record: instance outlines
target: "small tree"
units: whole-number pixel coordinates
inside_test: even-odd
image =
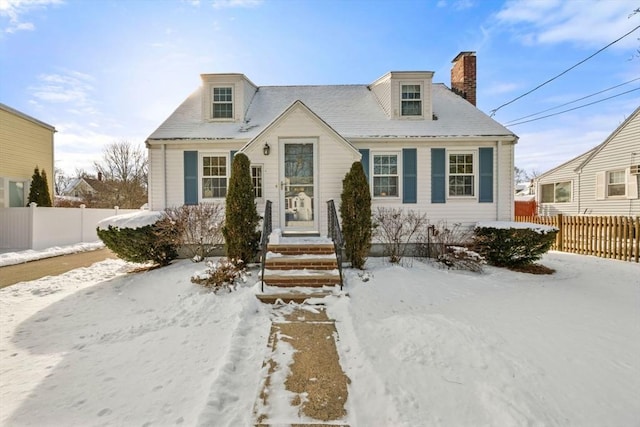
[[[361,162],[354,162],[350,170],[346,175],[343,181],[343,190],[341,196],[341,203],[340,210],[343,234],[345,241],[345,248],[346,256],[353,268],[363,269],[371,246],[372,229],[371,210],[371,197],[367,180]]]
[[[250,172],[250,162],[247,156],[241,152],[234,156],[226,201],[225,223],[222,230],[225,240],[227,257],[239,267],[244,267],[246,263],[254,259],[258,251],[260,234],[257,229],[260,219],[256,209],[254,198],[254,190]]]
[[[40,172],[40,171],[37,165],[33,172],[28,201],[28,205],[34,202],[39,206],[46,207],[51,207],[52,203],[45,171]]]

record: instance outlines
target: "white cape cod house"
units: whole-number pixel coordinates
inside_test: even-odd
[[[373,207],[400,207],[426,213],[432,222],[443,220],[471,224],[481,220],[511,220],[513,213],[513,179],[515,135],[475,107],[476,85],[475,52],[462,52],[453,61],[451,90],[444,84],[432,82],[433,71],[391,71],[369,85],[281,86],[257,86],[242,74],[202,74],[202,83],[146,141],[149,152],[149,203],[152,211],[180,205],[225,201],[233,154],[243,151],[250,160],[258,211],[262,212],[266,199],[273,202],[273,227],[288,232],[315,232],[327,234],[327,201],[333,199],[339,205],[343,179],[354,161],[361,161],[369,181]]]

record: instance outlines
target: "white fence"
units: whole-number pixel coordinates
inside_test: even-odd
[[[32,206],[21,208],[0,208],[0,250],[22,250],[31,249],[38,250],[58,246],[87,242],[94,242],[99,240],[96,231],[97,224],[101,219],[116,215],[139,211],[135,209],[96,209],[81,207],[77,208],[47,207],[40,207]]]

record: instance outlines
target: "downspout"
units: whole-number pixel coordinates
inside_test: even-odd
[[[500,166],[502,142],[503,141],[499,140],[496,143],[496,164],[495,168],[496,182],[496,194],[495,198],[496,204],[496,220],[499,221],[500,219],[500,169],[499,164]],[[513,171],[513,166],[512,169]]]
[[[577,215],[580,215],[581,209],[581,196],[580,198],[581,192],[581,170],[579,170],[577,174],[577,194],[573,195],[573,197],[577,197]]]
[[[162,143],[162,160],[163,158],[162,165],[162,175],[163,179],[162,184],[163,184],[162,195],[162,209],[166,209],[167,207],[167,191],[166,160],[166,143]]]

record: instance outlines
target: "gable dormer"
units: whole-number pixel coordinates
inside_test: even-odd
[[[380,78],[368,87],[373,93],[388,117],[392,119],[405,120],[432,120],[432,84],[433,72],[429,71],[402,71],[398,72],[390,72]]]
[[[201,74],[203,95],[202,98],[202,121],[228,122],[243,122],[245,119],[245,115],[251,101],[258,89],[244,74],[234,73],[229,73],[225,74]]]

